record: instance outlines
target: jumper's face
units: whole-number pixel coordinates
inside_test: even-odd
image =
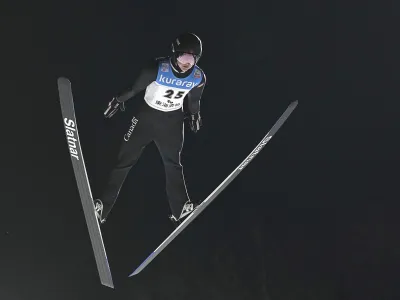
[[[184,72],[188,71],[191,67],[192,68],[195,63],[195,59],[193,55],[188,53],[184,53],[177,58],[177,63],[180,69]]]

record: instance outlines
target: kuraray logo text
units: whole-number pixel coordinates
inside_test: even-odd
[[[261,145],[258,145],[243,163],[239,166],[239,170],[241,170],[257,155],[266,144],[272,137],[273,136],[269,136],[262,140],[260,144]]]
[[[176,86],[181,87],[192,88],[196,86],[195,82],[187,81],[183,81],[179,79],[171,78],[166,77],[161,74],[158,80],[161,83],[165,83],[167,84]]]
[[[79,160],[78,150],[77,145],[77,139],[75,138],[76,132],[76,126],[73,120],[66,118],[64,118],[65,127],[69,149],[71,156],[77,160]]]

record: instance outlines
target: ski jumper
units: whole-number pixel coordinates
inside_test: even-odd
[[[123,183],[129,171],[137,162],[146,146],[153,141],[156,145],[162,158],[165,170],[166,182],[166,191],[170,206],[173,215],[178,218],[185,203],[189,198],[186,188],[181,160],[181,155],[184,139],[184,113],[194,114],[200,111],[200,101],[206,80],[204,73],[196,64],[192,70],[184,74],[175,71],[171,65],[170,57],[154,59],[143,69],[131,89],[117,97],[119,102],[125,102],[146,88],[144,100],[135,116],[131,119],[131,123],[123,137],[116,165],[111,172],[101,197],[104,206],[103,217],[107,217],[115,203]]]

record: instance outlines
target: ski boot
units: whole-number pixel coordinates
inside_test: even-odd
[[[96,216],[100,224],[102,224],[107,220],[104,218],[102,218],[103,210],[103,204],[101,200],[99,199],[95,199],[94,202],[94,207]]]
[[[184,205],[182,209],[182,211],[178,219],[173,215],[168,216],[173,223],[175,227],[178,227],[184,220],[187,217],[197,208],[198,204],[196,204],[188,200]]]

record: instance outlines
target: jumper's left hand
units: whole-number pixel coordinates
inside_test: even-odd
[[[189,123],[191,131],[194,131],[192,132],[197,133],[200,129],[202,125],[202,121],[199,111],[198,113],[190,115],[189,118]]]

